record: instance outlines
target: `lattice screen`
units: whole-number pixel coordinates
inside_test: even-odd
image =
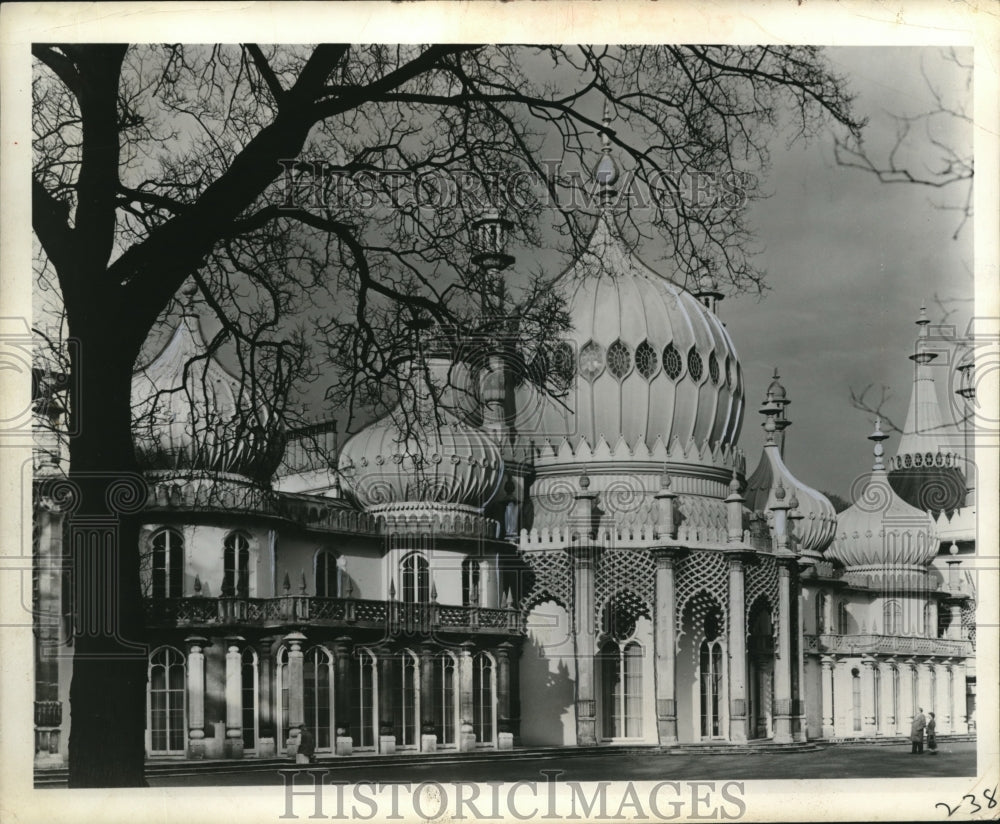
[[[776,611],[778,604],[778,573],[776,561],[772,555],[757,555],[755,562],[747,563],[745,567],[745,624],[748,634],[750,629],[750,611],[757,597],[762,594],[766,596],[770,605],[772,626],[777,628],[778,623]]]
[[[675,574],[675,620],[678,639],[681,635],[683,611],[689,599],[702,589],[716,596],[725,615],[725,605],[728,601],[728,562],[725,554],[715,551],[691,552],[679,565]]]
[[[604,549],[596,568],[594,589],[595,627],[601,626],[603,608],[611,597],[619,591],[627,590],[635,594],[645,605],[647,614],[651,615],[653,610],[656,567],[655,561],[650,553],[642,550]]]
[[[523,597],[521,605],[524,610],[530,609],[535,604],[545,599],[546,593],[562,603],[568,610],[572,610],[573,598],[573,581],[572,560],[569,554],[562,549],[552,551],[535,551],[523,553],[522,557],[526,560],[534,575],[534,581],[529,592]]]

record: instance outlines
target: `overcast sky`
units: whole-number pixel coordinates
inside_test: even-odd
[[[873,175],[836,166],[830,139],[805,148],[773,147],[773,169],[767,183],[774,196],[754,206],[753,219],[765,250],[758,261],[768,273],[771,291],[761,300],[746,296],[722,302],[720,312],[734,338],[746,376],[749,403],[741,440],[750,468],[756,465],[762,442],[759,408],[773,368],[778,367],[791,401],[785,459],[794,473],[809,485],[847,497],[853,479],[871,467],[870,416],[851,407],[849,387],[889,386],[894,394],[883,409],[901,426],[906,415],[913,373],[911,360],[920,301],[926,299],[931,320],[937,322],[942,314],[931,303],[933,296],[972,298],[972,223],[953,241],[958,222],[957,213],[935,209],[933,203],[960,202],[961,196],[919,186],[881,184]],[[934,106],[921,72],[921,57],[933,84],[951,98],[965,99],[964,73],[941,60],[939,49],[840,48],[828,52],[858,95],[858,113],[871,117],[867,139],[873,148],[892,145],[896,126],[886,113],[917,114]],[[930,163],[936,156],[923,131],[915,128],[913,146]],[[955,303],[956,314],[950,319],[963,333],[971,313],[971,303]],[[971,143],[971,130],[937,135],[959,146]],[[947,366],[938,381],[939,395],[946,404]],[[886,444],[887,455],[894,455],[899,439],[896,434]]]

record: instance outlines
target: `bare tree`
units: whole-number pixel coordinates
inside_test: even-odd
[[[472,324],[486,341],[502,334],[537,342],[559,326],[559,305],[544,278],[512,279],[503,312],[481,313],[484,296],[497,290],[468,264],[475,253],[468,225],[486,209],[508,206],[513,243],[530,248],[550,229],[562,234],[568,251],[579,250],[592,223],[565,195],[576,187],[551,170],[595,165],[598,134],[604,135],[650,208],[636,220],[631,197],[618,207],[624,230],[661,237],[682,281],[713,265],[729,290],[760,288],[764,275],[751,264],[745,209],[768,162],[768,141],[781,129],[806,138],[830,122],[858,137],[862,124],[851,114],[851,99],[816,47],[534,47],[454,45],[184,46],[35,44],[32,217],[45,266],[55,273],[66,314],[72,380],[70,474],[79,494],[69,525],[81,535],[75,572],[78,615],[106,602],[114,619],[109,626],[77,627],[71,693],[70,785],[78,786],[140,785],[143,779],[146,668],[137,544],[139,513],[115,505],[117,488],[138,472],[131,435],[130,380],[144,342],[185,280],[192,277],[253,375],[255,353],[268,351],[277,373],[287,374],[307,336],[290,335],[290,317],[314,331],[338,362],[332,390],[337,401],[371,403],[421,344],[420,329],[444,339],[463,338]],[[102,574],[89,577],[87,525],[111,516],[118,524]],[[481,198],[449,182],[464,174],[483,183]],[[392,198],[399,173],[423,196]],[[605,102],[623,129],[608,128],[600,118]],[[706,198],[705,175],[717,183]],[[440,197],[451,186],[458,200]]]
[[[895,141],[886,151],[872,150],[854,134],[835,141],[835,155],[839,165],[863,170],[877,176],[881,182],[889,184],[906,184],[941,190],[958,190],[958,197],[936,205],[940,210],[958,212],[958,222],[952,238],[957,239],[973,214],[973,191],[974,163],[971,138],[972,117],[967,108],[972,89],[973,65],[953,48],[941,52],[941,62],[952,64],[962,75],[958,96],[951,90],[947,91],[929,77],[926,67],[922,62],[921,72],[932,101],[930,108],[916,114],[891,114],[896,126]]]

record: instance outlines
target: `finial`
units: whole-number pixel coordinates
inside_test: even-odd
[[[284,575],[283,582],[283,591],[286,595],[290,592],[290,581],[288,573],[287,574],[287,570]]]
[[[953,541],[950,546],[948,551],[950,555],[954,556],[958,554],[959,550],[956,543]]]
[[[888,439],[889,435],[881,431],[881,421],[880,417],[876,417],[874,431],[867,438],[875,443],[873,451],[875,459],[873,470],[878,471],[884,471],[885,467],[883,461],[884,449],[881,442]]]
[[[585,491],[589,489],[590,483],[590,479],[585,469],[579,477],[579,485],[581,490]]]
[[[430,596],[431,602],[436,602],[438,598],[438,595],[436,587],[436,584],[433,580],[431,583]]]
[[[772,378],[776,381],[780,379],[780,377],[779,372],[777,367],[774,367],[774,369]]]
[[[306,575],[303,569],[301,571],[300,588],[300,594],[305,594],[307,588]]]
[[[612,150],[611,138],[612,130],[610,129],[611,119],[610,101],[606,99],[604,105],[601,135],[603,157],[599,160],[595,173],[595,182],[601,187],[601,205],[606,208],[614,201],[614,191],[613,187],[619,176],[619,170],[611,154]]]
[[[390,600],[395,600],[396,593],[396,589],[394,579],[390,579],[389,596]]]
[[[669,473],[664,465],[664,469],[660,477],[660,489],[664,491],[669,490],[671,483],[671,479]]]
[[[196,574],[194,582],[194,591],[195,595],[201,595],[203,587],[199,574]]]
[[[732,493],[739,493],[740,489],[740,483],[738,477],[737,470],[737,466],[735,462],[734,463],[732,474],[732,478],[729,484],[729,488]]]
[[[778,484],[774,491],[775,497],[779,502],[784,500],[786,493],[781,479],[779,478]]]
[[[195,299],[198,292],[198,285],[193,281],[188,281],[181,287],[182,302],[182,313],[185,315],[193,315]]]
[[[920,308],[920,312],[918,320],[914,322],[918,325],[923,326],[929,325],[930,321],[927,314],[926,307],[925,303],[923,301]]]

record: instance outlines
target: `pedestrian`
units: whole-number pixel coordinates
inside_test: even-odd
[[[912,745],[911,754],[923,753],[923,740],[926,721],[922,708],[918,708],[918,714],[912,719],[910,739]]]
[[[928,754],[937,755],[936,730],[935,712],[928,712],[929,718],[926,726],[927,746]]]
[[[296,763],[315,763],[315,741],[312,733],[308,727],[302,727],[300,735],[300,741],[296,757]]]

